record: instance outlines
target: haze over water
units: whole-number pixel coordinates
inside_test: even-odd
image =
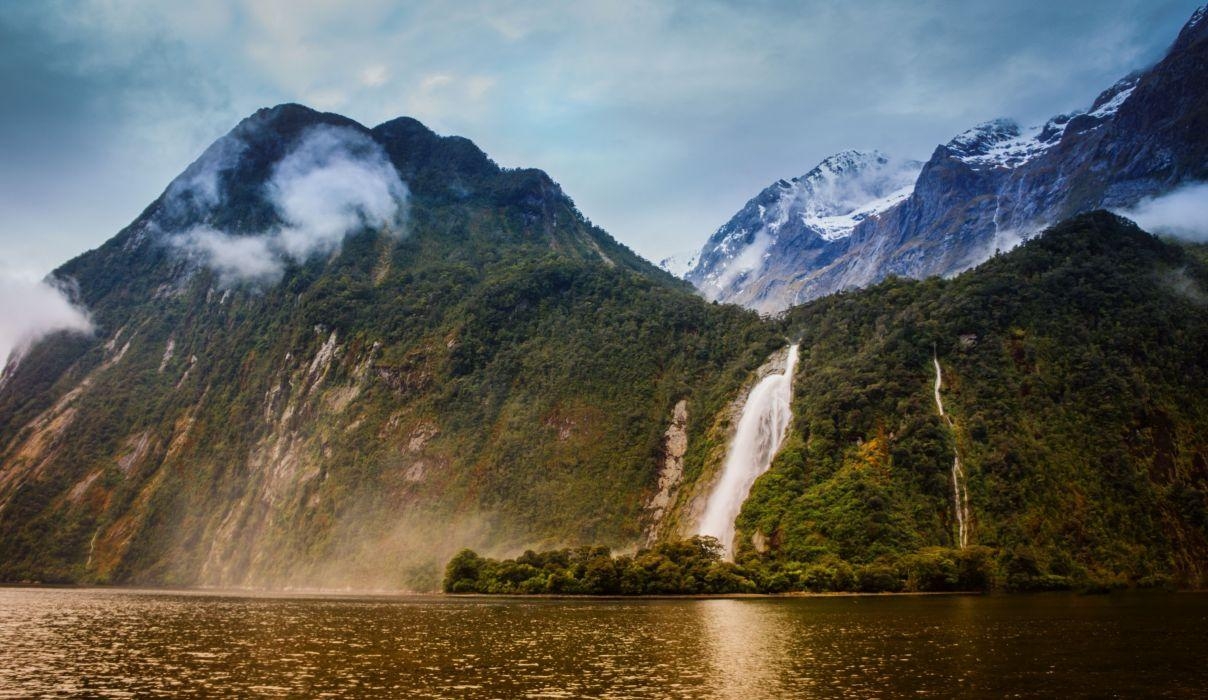
[[[347,697],[680,697],[691,698],[968,696],[1192,696],[1208,688],[1208,595],[858,597],[688,600],[602,600],[409,597],[251,597],[239,595],[108,590],[0,588],[0,697],[84,695],[123,696],[189,695]]]

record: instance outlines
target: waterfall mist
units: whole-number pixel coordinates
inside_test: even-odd
[[[759,381],[751,391],[742,410],[737,429],[728,451],[721,476],[709,498],[699,526],[699,534],[717,538],[725,548],[726,559],[732,559],[736,519],[756,479],[768,469],[786,434],[791,420],[792,381],[798,357],[798,345],[789,346],[784,374],[771,374]]]

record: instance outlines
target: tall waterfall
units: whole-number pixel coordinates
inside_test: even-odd
[[[954,423],[944,410],[941,396],[942,378],[942,372],[937,356],[933,353],[933,360],[935,371],[934,398],[940,416],[954,433],[954,458],[952,470],[954,509],[957,519],[958,533],[958,545],[963,549],[968,545],[969,511],[968,499],[965,476],[958,451],[955,446],[955,438]]]
[[[721,477],[710,496],[700,521],[699,534],[716,537],[724,546],[726,559],[732,558],[736,519],[757,477],[767,471],[787,432],[791,418],[792,381],[798,357],[798,345],[793,345],[788,348],[785,372],[764,377],[751,391],[742,410],[736,431],[726,457]]]

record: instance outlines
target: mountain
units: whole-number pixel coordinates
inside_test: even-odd
[[[49,335],[8,364],[0,381],[0,580],[169,585],[434,589],[444,563],[464,546],[502,557],[524,550],[601,544],[625,551],[694,533],[748,397],[762,377],[784,370],[788,337],[801,341],[789,433],[770,470],[756,481],[736,523],[738,564],[766,573],[765,587],[838,585],[858,574],[863,588],[893,588],[926,574],[943,580],[959,566],[1023,589],[1075,584],[1203,585],[1208,548],[1207,422],[1208,271],[1204,250],[1167,244],[1102,211],[1075,219],[952,280],[892,281],[800,305],[780,320],[708,301],[587,223],[556,184],[538,170],[502,170],[466,139],[438,136],[413,120],[400,119],[369,129],[336,115],[285,105],[256,113],[214,144],[124,231],[54,273],[91,313],[96,332]],[[876,154],[847,160],[876,183],[892,164]],[[821,172],[803,188],[842,178]]]
[[[831,201],[793,183],[777,183],[757,196],[707,241],[696,265],[686,276],[709,299],[739,303],[768,314],[844,289],[865,286],[893,274],[918,278],[960,272],[1068,217],[1098,208],[1125,209],[1208,176],[1208,26],[1204,7],[1191,17],[1163,59],[1155,66],[1122,79],[1099,95],[1087,110],[1055,117],[1042,125],[1025,129],[1005,118],[978,125],[938,147],[909,186],[872,205],[857,222],[844,222],[829,235],[797,218],[811,207],[800,199],[818,199],[817,209],[827,210]],[[827,170],[832,157],[818,167]],[[785,208],[785,198],[798,204]]]
[[[1097,212],[1074,218],[954,279],[888,280],[866,290],[835,295],[791,309],[783,322],[801,344],[790,434],[771,469],[756,482],[737,522],[746,561],[799,578],[849,576],[853,567],[902,577],[898,587],[923,570],[939,579],[923,587],[948,587],[955,581],[962,509],[966,525],[964,559],[984,559],[1003,586],[1020,589],[1094,584],[1108,586],[1166,583],[1203,587],[1208,579],[1208,370],[1208,274],[1203,247],[1193,250],[1157,239],[1115,215]]]
[[[706,304],[685,284],[646,262],[584,219],[558,185],[540,170],[502,170],[467,139],[439,136],[407,117],[369,129],[344,117],[284,104],[255,113],[206,150],[137,219],[101,247],[66,263],[55,272],[92,316],[97,333],[51,335],[8,364],[0,384],[0,579],[169,585],[435,588],[444,560],[461,545],[506,553],[520,547],[598,542],[621,546],[643,539],[661,512],[651,508],[663,463],[664,435],[673,422],[702,451],[713,415],[784,337],[749,312]],[[680,456],[685,469],[699,471],[703,451]]]
[[[710,300],[740,303],[766,312],[772,309],[760,300],[768,297],[783,298],[787,292],[768,289],[777,285],[771,280],[807,266],[827,263],[836,243],[847,238],[863,220],[880,215],[909,196],[921,164],[913,161],[898,162],[879,152],[846,151],[830,157],[804,175],[789,181],[780,180],[764,190],[711,237],[684,278],[691,282]]]

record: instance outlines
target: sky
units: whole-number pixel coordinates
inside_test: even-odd
[[[586,216],[650,260],[696,248],[749,199],[776,179],[801,175],[834,151],[874,147],[896,156],[926,159],[937,145],[978,122],[1007,115],[1027,125],[1088,104],[1120,76],[1158,60],[1200,0],[1135,0],[971,2],[877,0],[818,2],[659,2],[453,2],[218,0],[166,3],[159,0],[13,0],[0,6],[0,275],[40,276],[71,257],[101,244],[137,216],[206,146],[258,108],[289,101],[340,113],[370,126],[400,115],[414,116],[439,133],[467,136],[504,167],[541,167],[558,181]]]

